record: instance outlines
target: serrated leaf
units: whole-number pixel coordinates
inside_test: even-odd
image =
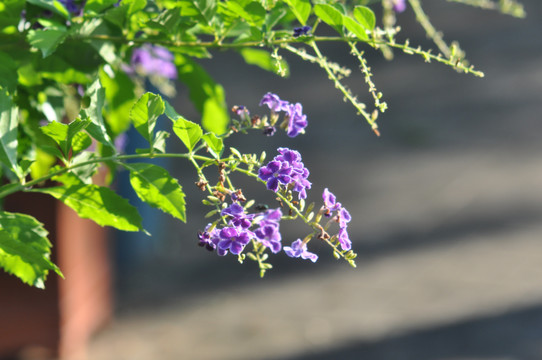
[[[164,168],[148,163],[130,163],[124,165],[130,172],[130,181],[133,188],[140,199],[153,207],[157,208],[186,223],[185,195],[177,181]]]
[[[41,30],[29,30],[27,37],[28,42],[34,47],[39,49],[42,53],[43,58],[44,58],[52,54],[60,44],[64,41],[68,34],[67,29],[45,29]]]
[[[339,10],[334,7],[330,5],[324,4],[318,4],[314,6],[314,13],[323,21],[327,24],[334,28],[335,30],[341,34],[343,33],[342,28],[342,22],[343,16]]]
[[[346,28],[355,35],[361,40],[368,40],[368,36],[366,32],[364,27],[351,18],[344,16],[343,19],[343,23]]]
[[[48,234],[41,223],[29,215],[0,211],[0,265],[5,271],[18,277],[24,282],[30,285],[43,288],[45,280],[49,270],[53,270],[62,276],[61,272],[56,265],[49,260],[51,244],[47,239]]]
[[[311,5],[309,0],[286,0],[286,2],[289,6],[295,16],[302,25],[306,25],[306,23],[309,17],[311,10]]]
[[[142,95],[134,105],[130,113],[130,117],[136,129],[152,146],[154,138],[154,130],[158,117],[163,114],[165,110],[165,106],[162,98],[158,95],[149,92]]]
[[[202,136],[202,137],[209,149],[209,150],[213,156],[214,157],[218,159],[220,158],[222,154],[224,149],[223,144],[223,140],[212,133],[207,133]]]
[[[23,175],[17,163],[17,149],[18,143],[17,139],[18,129],[18,108],[14,105],[12,100],[5,90],[0,88],[0,161],[13,171],[19,178]]]
[[[178,137],[182,141],[189,151],[192,151],[202,137],[203,131],[199,125],[184,118],[180,117],[174,121],[173,130]]]
[[[141,222],[142,220],[136,208],[129,204],[127,200],[118,195],[110,189],[92,184],[77,184],[75,185],[35,189],[30,191],[48,194],[63,202],[77,213],[79,217],[90,219],[102,226],[111,226],[123,231],[137,231],[142,230]]]
[[[265,70],[277,73],[278,70],[277,61],[272,57],[270,53],[264,50],[259,49],[247,48],[240,49],[240,53],[244,59],[247,64],[255,65]],[[289,71],[288,63],[283,60],[279,60],[281,64],[282,69],[286,70],[286,75],[288,75]]]
[[[355,18],[366,30],[371,31],[375,28],[376,22],[376,20],[374,12],[369,8],[364,6],[356,6],[353,13]]]

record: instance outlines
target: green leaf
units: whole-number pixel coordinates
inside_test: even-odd
[[[228,110],[226,106],[224,89],[214,81],[204,69],[196,63],[188,58],[177,53],[175,60],[178,68],[179,78],[182,82],[188,86],[190,98],[198,111],[202,113],[202,125],[206,130],[220,135],[226,133],[229,120]]]
[[[159,116],[163,114],[165,110],[165,105],[161,97],[158,95],[148,92],[143,95],[134,105],[130,113],[130,117],[136,129],[152,146],[154,138],[154,129]]]
[[[107,116],[106,121],[114,135],[118,135],[128,130],[130,123],[130,112],[136,100],[134,83],[125,73],[121,71],[110,73],[100,70],[100,80],[105,90],[106,102],[105,102],[108,107],[106,111]]]
[[[311,5],[309,0],[286,0],[286,2],[298,20],[302,25],[306,25],[306,23],[309,17],[311,10]]]
[[[265,70],[277,73],[279,69],[277,62],[271,55],[270,53],[264,50],[259,49],[247,48],[240,49],[240,53],[244,59],[247,64],[255,65]],[[289,72],[288,62],[279,59],[282,69],[285,69],[287,75]]]
[[[318,4],[314,6],[314,13],[323,21],[327,24],[334,28],[337,32],[341,34],[343,33],[342,28],[342,22],[343,16],[339,10],[334,7],[330,5],[324,4]]]
[[[354,10],[354,16],[355,18],[366,30],[371,31],[375,28],[376,22],[375,14],[374,13],[370,8],[363,6],[356,6]]]
[[[207,133],[202,136],[202,137],[205,142],[207,145],[211,153],[215,158],[219,159],[222,154],[224,149],[223,144],[223,140],[212,133]]]
[[[41,223],[29,215],[0,211],[0,266],[7,272],[19,277],[23,282],[43,289],[45,280],[49,270],[53,270],[62,276],[60,269],[49,260],[51,244],[47,239],[48,234]]]
[[[110,189],[92,184],[76,184],[76,185],[47,188],[34,189],[29,191],[48,194],[63,202],[77,213],[79,217],[90,219],[102,226],[111,226],[123,231],[137,231],[142,230],[141,222],[142,220],[136,208],[131,205],[127,200],[118,195]]]
[[[177,181],[164,168],[148,163],[130,163],[124,165],[130,172],[130,181],[133,188],[140,199],[153,207],[157,208],[186,223],[185,195]]]
[[[114,149],[114,145],[106,129],[102,113],[104,107],[105,89],[103,88],[99,79],[92,83],[87,90],[87,94],[90,98],[90,104],[87,109],[82,110],[81,113],[82,117],[90,119],[91,121],[87,128],[88,133],[95,139],[101,143]]]
[[[7,54],[3,52],[0,52],[0,87],[3,87],[9,91],[13,93],[16,89],[18,81],[17,71],[18,69],[17,63]]]
[[[4,89],[0,88],[0,161],[13,171],[19,178],[22,176],[22,172],[17,163],[17,149],[18,143],[17,139],[18,129],[18,110],[11,98]]]
[[[33,30],[29,30],[27,37],[29,43],[34,47],[39,49],[42,53],[43,58],[47,57],[55,51],[58,45],[62,43],[68,35],[68,31],[64,28],[65,29],[53,29]]]
[[[253,1],[245,5],[239,3],[234,1],[228,1],[226,4],[229,10],[237,16],[245,20],[249,24],[253,26],[261,27],[265,20],[266,11],[259,2]]]
[[[68,129],[69,129],[68,125],[55,121],[53,121],[40,128],[43,133],[48,136],[52,138],[59,146],[61,150],[64,157],[68,156],[68,147],[67,143],[68,135]]]
[[[110,7],[111,7],[117,3],[117,0],[87,0],[84,8],[85,12],[90,11],[92,11],[98,13]]]
[[[89,125],[91,121],[90,119],[82,120],[78,118],[73,121],[68,125],[60,123],[56,121],[51,122],[45,126],[41,127],[42,132],[52,138],[59,146],[65,158],[69,155],[69,152],[72,146],[72,139]]]
[[[66,8],[60,1],[56,0],[27,0],[27,2],[42,8],[45,9],[52,11],[62,16],[67,19],[71,18],[70,17],[70,13]]]
[[[172,119],[174,123],[173,126],[173,130],[175,133],[188,149],[190,151],[192,151],[199,141],[201,139],[203,131],[199,125],[184,118],[181,117],[176,119],[177,120]]]
[[[92,139],[86,133],[82,132],[77,132],[73,137],[71,143],[72,155],[75,155],[86,149],[92,145]]]
[[[343,23],[346,28],[355,35],[361,40],[368,40],[368,36],[364,27],[351,18],[344,16],[343,19]]]

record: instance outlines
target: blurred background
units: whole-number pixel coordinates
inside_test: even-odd
[[[291,102],[301,102],[309,121],[306,135],[291,139],[280,133],[269,139],[257,132],[237,137],[229,143],[245,153],[266,150],[270,159],[280,145],[300,150],[314,186],[308,198],[318,202],[325,186],[333,192],[354,217],[348,230],[358,257],[356,270],[333,258],[330,249],[314,242],[311,249],[320,255],[318,263],[291,259],[282,254],[272,257],[274,268],[261,280],[256,266],[249,261],[240,266],[234,256],[219,257],[198,247],[196,233],[207,225],[192,169],[183,162],[164,162],[188,193],[188,224],[179,223],[154,210],[144,208],[145,226],[154,237],[119,234],[113,244],[115,305],[113,320],[89,343],[88,358],[93,360],[184,359],[196,360],[257,359],[267,360],[350,359],[381,360],[542,359],[542,1],[524,0],[528,18],[523,20],[444,1],[425,1],[426,12],[447,41],[458,40],[472,64],[485,73],[483,80],[399,52],[391,63],[370,48],[365,49],[376,84],[390,108],[378,119],[382,136],[377,138],[316,65],[305,63],[283,52],[290,65],[291,75],[287,80],[244,64],[239,54],[215,52],[213,59],[201,63],[226,90],[228,105],[246,105],[253,114],[266,112],[257,104],[268,90]],[[330,43],[321,47],[328,56],[354,70],[348,84],[364,103],[372,104],[364,82],[345,46]],[[409,10],[397,17],[412,44],[430,44]],[[199,118],[181,84],[175,102],[177,111],[189,119]],[[307,231],[299,221],[282,226],[283,242],[288,244]],[[239,177],[236,184],[250,197],[258,197],[262,189]]]

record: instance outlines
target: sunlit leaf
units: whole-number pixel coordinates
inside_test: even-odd
[[[174,217],[186,222],[185,195],[177,181],[164,168],[148,163],[131,163],[123,165],[130,171],[130,181],[133,188],[142,201],[169,214]]]

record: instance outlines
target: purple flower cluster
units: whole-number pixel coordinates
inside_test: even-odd
[[[234,201],[231,205],[222,210],[221,215],[226,217],[228,221],[227,225],[222,228],[213,227],[210,223],[204,231],[198,234],[199,241],[199,245],[205,247],[211,251],[216,249],[218,255],[223,256],[230,252],[238,256],[244,250],[245,246],[253,240],[270,249],[273,253],[277,253],[282,249],[281,236],[279,229],[279,223],[282,217],[282,213],[280,209],[269,210],[259,213],[251,214],[247,214],[244,208],[239,204]]]
[[[278,150],[279,154],[271,161],[266,165],[259,168],[258,177],[267,183],[267,188],[275,192],[279,190],[281,184],[294,191],[298,192],[298,196],[301,200],[307,198],[306,189],[310,189],[312,184],[307,180],[309,173],[308,169],[305,168],[299,152],[285,148],[279,148]]]
[[[283,111],[286,113],[287,127],[287,135],[292,138],[303,132],[308,123],[306,115],[302,113],[302,105],[299,103],[292,104],[279,98],[278,95],[268,92],[263,97],[259,104],[260,106],[267,105],[273,113],[277,113]]]
[[[392,7],[395,12],[400,13],[405,11],[406,9],[406,4],[405,0],[392,0],[393,4],[393,6]]]
[[[164,78],[173,79],[177,79],[177,70],[173,62],[173,54],[166,48],[156,45],[145,44],[140,48],[135,49],[132,54],[131,61],[131,66],[126,69],[127,73],[132,73],[136,71],[141,73],[144,75],[156,75]]]
[[[339,223],[338,241],[341,246],[342,250],[351,250],[351,241],[348,234],[347,229],[348,224],[351,220],[351,216],[347,210],[343,207],[341,203],[336,201],[335,195],[325,188],[322,195],[324,203],[323,209],[324,215],[328,217],[332,217],[335,212],[336,214],[335,220]]]

